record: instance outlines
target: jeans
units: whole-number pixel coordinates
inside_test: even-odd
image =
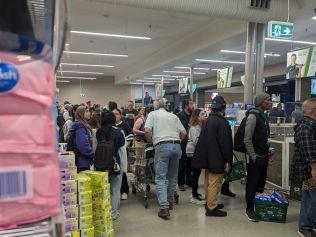
[[[261,194],[264,190],[265,185],[267,176],[268,162],[268,158],[266,157],[260,157],[259,159],[258,157],[254,163],[253,160],[249,159],[249,163],[247,165],[247,170],[246,191],[246,195],[247,209],[254,209],[254,201],[256,193],[257,192],[261,192]]]
[[[112,217],[113,219],[117,219],[118,215],[118,210],[120,205],[121,193],[120,194],[122,179],[122,174],[118,174],[120,175],[110,175],[110,179],[111,195],[111,203],[112,211],[111,209]]]
[[[181,157],[181,149],[180,144],[167,143],[156,146],[155,158],[156,180],[156,184],[158,200],[161,209],[169,208],[169,204],[174,202],[174,193],[176,189],[178,172],[179,164],[179,160]]]
[[[300,211],[299,224],[299,229],[302,230],[306,230],[311,231],[316,226],[313,226],[316,220],[316,189],[312,189],[314,190],[302,190],[301,207]]]

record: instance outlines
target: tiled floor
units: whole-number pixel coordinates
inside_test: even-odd
[[[131,193],[128,200],[122,202],[120,210],[121,216],[115,223],[116,233],[116,237],[207,237],[292,237],[297,236],[297,222],[299,211],[299,203],[295,201],[291,201],[288,213],[287,223],[283,224],[266,222],[254,223],[249,222],[245,216],[244,211],[245,207],[244,196],[244,186],[236,181],[232,186],[232,190],[238,194],[236,199],[227,198],[220,195],[219,199],[221,203],[225,204],[225,209],[228,213],[228,216],[224,218],[218,218],[206,217],[204,213],[204,206],[199,206],[189,203],[190,190],[180,193],[180,204],[175,206],[175,210],[171,212],[171,217],[168,221],[157,218],[157,212],[158,208],[156,198],[150,200],[148,209],[144,208],[140,193],[135,196]]]

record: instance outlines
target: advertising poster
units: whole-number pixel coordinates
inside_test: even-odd
[[[160,84],[156,84],[155,86],[156,96],[157,98],[161,98],[162,96],[162,85]]]
[[[180,94],[184,94],[188,93],[188,89],[189,79],[188,77],[186,78],[182,78],[184,79],[179,80],[179,89],[178,93]]]
[[[316,72],[316,47],[310,47],[312,48],[308,48],[300,50],[289,52],[287,55],[287,79],[291,79],[298,78],[315,76]]]
[[[222,69],[221,69],[217,71],[217,88],[227,88],[231,87],[232,77],[233,71],[233,67],[227,67]]]

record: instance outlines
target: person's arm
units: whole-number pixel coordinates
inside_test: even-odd
[[[229,124],[225,124],[220,127],[218,135],[218,142],[221,149],[221,151],[225,161],[225,163],[231,165],[233,161],[233,146],[232,133]],[[229,171],[229,166],[228,169]]]
[[[85,128],[81,127],[83,128],[78,128],[76,131],[76,146],[79,152],[79,153],[92,159],[94,156],[94,154],[92,146],[90,142],[90,137],[89,139],[88,133]]]
[[[246,122],[245,128],[244,143],[248,154],[253,161],[255,161],[257,157],[256,153],[255,152],[252,139],[255,131],[256,123],[256,116],[253,114],[249,114],[249,115]]]
[[[190,138],[195,148],[197,143],[197,142],[199,138],[201,131],[200,127],[198,126],[194,126],[196,127],[191,127],[189,131],[189,135],[188,135]]]
[[[145,132],[140,130],[141,126],[142,126],[143,120],[144,119],[140,118],[135,122],[133,130],[134,134],[143,136],[144,134],[145,136]]]
[[[154,121],[152,120],[154,120],[152,112],[151,114],[150,112],[146,120],[145,127],[145,136],[147,140],[148,143],[152,143],[152,132]]]

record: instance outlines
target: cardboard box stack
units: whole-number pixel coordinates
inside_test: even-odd
[[[61,179],[62,201],[62,205],[64,210],[65,218],[65,236],[70,237],[79,237],[79,228],[78,224],[79,212],[77,198],[77,170],[75,164],[75,157],[74,153],[62,151],[58,155],[60,166]]]
[[[78,174],[78,193],[79,213],[80,217],[79,218],[79,222],[80,236],[83,237],[94,237],[94,228],[93,224],[92,207],[92,195],[91,182],[91,178],[84,174],[85,173],[82,173]]]
[[[94,232],[94,237],[114,237],[114,232],[112,218],[111,214],[110,191],[110,186],[109,182],[108,173],[106,172],[89,171],[82,172],[91,178],[92,201],[92,205]]]

